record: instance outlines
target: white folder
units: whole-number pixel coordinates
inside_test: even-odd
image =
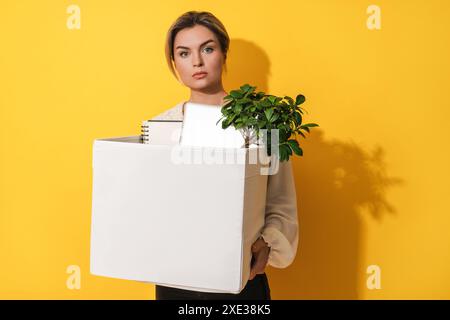
[[[244,139],[240,131],[231,126],[226,129],[222,129],[222,119],[217,125],[216,123],[222,116],[220,105],[212,105],[188,102],[185,105],[183,125],[180,144],[188,146],[214,147],[235,148],[241,148],[244,144]]]

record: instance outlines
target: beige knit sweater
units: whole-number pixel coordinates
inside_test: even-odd
[[[297,212],[297,204],[296,191],[291,161],[279,161],[279,169],[277,173],[272,175],[268,175],[268,180],[266,202],[265,224],[261,236],[270,248],[268,264],[277,268],[285,268],[292,263],[296,255],[299,238],[299,230]],[[180,102],[175,106],[152,118],[152,120],[183,120],[184,110],[184,102]]]

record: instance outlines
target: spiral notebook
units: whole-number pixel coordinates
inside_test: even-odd
[[[145,144],[153,144],[172,145],[179,144],[181,133],[183,121],[181,120],[144,120],[141,125],[141,142]]]

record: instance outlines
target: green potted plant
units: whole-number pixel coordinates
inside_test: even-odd
[[[260,138],[266,146],[267,154],[271,156],[271,144],[265,141],[271,141],[271,129],[278,129],[279,141],[278,147],[280,161],[287,161],[293,153],[302,157],[303,152],[297,140],[297,133],[306,138],[302,130],[310,132],[309,128],[319,126],[315,123],[302,124],[303,119],[302,115],[304,110],[301,106],[305,101],[305,97],[301,94],[297,95],[295,100],[288,96],[280,97],[260,92],[255,93],[256,86],[245,84],[237,90],[231,90],[229,94],[224,99],[224,103],[221,108],[222,116],[217,122],[217,124],[222,120],[222,128],[225,129],[231,126],[240,131],[243,136],[245,143],[244,145],[247,149],[253,141]]]

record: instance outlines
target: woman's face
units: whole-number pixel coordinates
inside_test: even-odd
[[[174,40],[174,63],[182,82],[188,87],[195,90],[205,90],[209,89],[214,90],[217,86],[221,86],[222,68],[224,61],[224,56],[221,50],[220,45],[214,33],[207,28],[201,25],[195,25],[194,27],[182,29],[177,34]],[[207,72],[206,77],[198,78],[192,76],[197,72]]]

